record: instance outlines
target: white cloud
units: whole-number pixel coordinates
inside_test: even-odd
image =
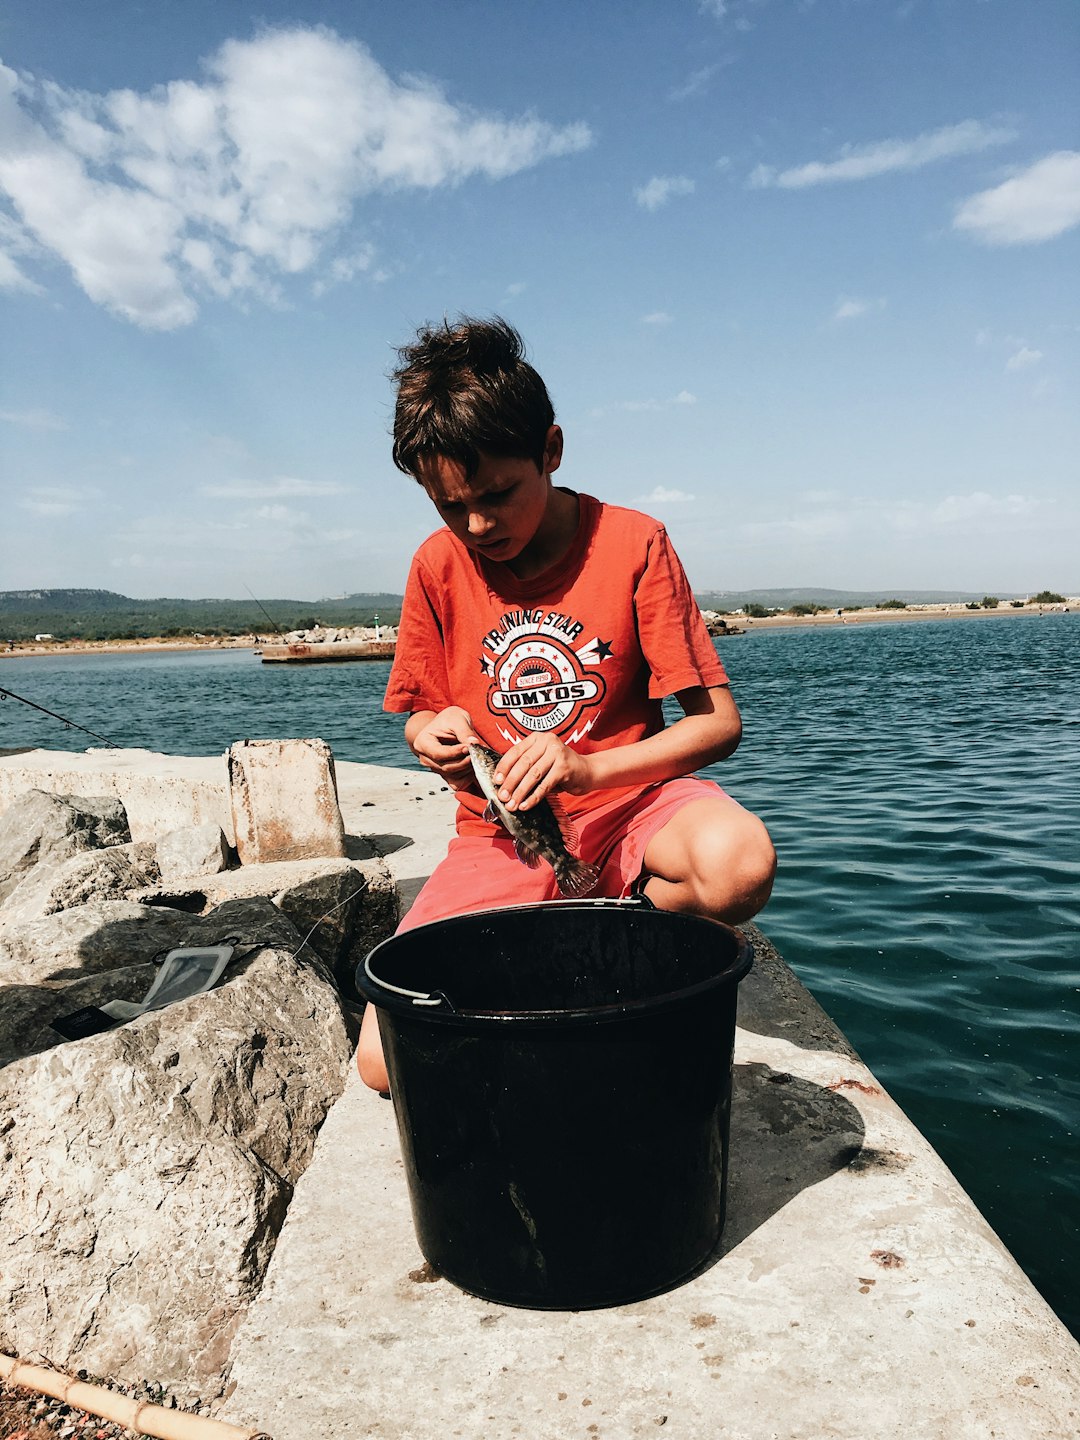
[[[19,291],[35,294],[43,293],[42,287],[24,273],[10,253],[0,249],[0,290]]]
[[[200,487],[200,493],[210,498],[227,499],[261,500],[302,497],[324,497],[345,494],[347,488],[335,482],[321,482],[288,477],[279,477],[268,481],[234,481],[209,484]]]
[[[845,145],[834,160],[814,162],[779,171],[773,167],[758,165],[747,181],[752,188],[776,187],[798,189],[825,183],[862,180],[897,171],[911,171],[940,160],[978,152],[1016,139],[1016,131],[1011,127],[986,125],[974,119],[908,139],[889,139],[865,145]]]
[[[318,297],[325,293],[336,284],[351,282],[357,275],[367,274],[376,279],[385,272],[372,270],[376,254],[374,246],[367,244],[349,254],[339,255],[330,262],[326,275],[315,282],[312,288],[314,296]]]
[[[310,517],[304,513],[296,511],[287,506],[276,504],[262,506],[254,512],[257,519],[273,522],[279,524],[309,523]]]
[[[887,303],[884,298],[869,300],[848,297],[839,299],[832,316],[833,323],[862,317],[868,314],[884,309]]]
[[[672,89],[669,93],[669,101],[680,102],[701,94],[707,89],[711,80],[721,67],[717,64],[712,64],[694,71],[683,84]]]
[[[1033,498],[1015,494],[996,497],[980,490],[964,495],[949,495],[930,509],[930,518],[938,524],[947,525],[993,519],[1012,519],[1030,515],[1040,508],[1040,502]]]
[[[695,499],[694,494],[677,489],[657,485],[649,494],[639,498],[639,503],[660,504],[681,504],[691,502]]]
[[[1006,372],[1015,372],[1031,368],[1039,363],[1044,356],[1041,351],[1023,346],[1006,361],[1005,368]]]
[[[953,228],[967,232],[983,244],[1004,246],[1037,243],[1054,238],[1080,223],[1080,151],[1060,151],[1043,158],[999,185],[970,197],[959,205],[953,220]]]
[[[350,221],[358,201],[373,194],[456,185],[475,175],[498,180],[552,157],[571,154],[592,144],[586,125],[552,126],[532,116],[507,121],[453,103],[429,80],[390,77],[365,47],[323,28],[295,27],[264,32],[251,41],[230,40],[206,61],[204,81],[175,81],[143,94],[124,89],[99,96],[41,84],[0,65],[0,183],[36,244],[64,260],[91,299],[144,327],[166,330],[190,323],[204,294],[273,296],[276,279],[313,268],[327,239]],[[330,264],[329,278],[341,281],[371,268],[373,251],[360,245]]]
[[[23,411],[0,410],[0,421],[36,430],[62,431],[68,428],[67,421],[42,407]]]
[[[633,413],[658,413],[676,406],[691,406],[697,404],[697,397],[686,389],[664,401],[659,401],[654,398],[616,401],[609,405],[593,408],[590,413],[593,418],[598,418],[612,412]]]
[[[728,7],[727,0],[699,0],[699,9],[702,14],[709,15],[717,19],[723,19],[727,12]]]
[[[653,326],[665,326],[671,324],[673,319],[670,313],[663,311],[653,311],[641,317],[641,323]]]
[[[871,551],[883,541],[893,543],[892,537],[932,539],[955,549],[959,531],[967,541],[983,537],[1008,536],[1043,522],[1048,502],[1020,494],[994,495],[981,490],[951,495],[938,499],[843,495],[833,492],[812,492],[802,495],[803,507],[775,511],[765,517],[737,523],[728,543],[760,549],[843,541],[848,557],[857,550]]]
[[[695,182],[686,176],[673,176],[667,177],[657,176],[652,178],[643,186],[635,189],[634,196],[639,206],[653,212],[665,205],[675,196],[688,195],[695,191]]]
[[[84,510],[91,493],[74,487],[56,486],[37,486],[29,489],[26,495],[19,502],[21,508],[41,518],[61,518]]]

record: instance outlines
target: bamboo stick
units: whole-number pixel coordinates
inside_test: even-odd
[[[9,1382],[61,1400],[69,1405],[122,1425],[138,1434],[153,1437],[157,1440],[272,1440],[269,1436],[257,1429],[242,1429],[227,1422],[172,1410],[134,1399],[105,1387],[84,1382],[60,1372],[0,1353],[0,1377]]]

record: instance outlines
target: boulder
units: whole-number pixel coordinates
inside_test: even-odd
[[[235,900],[200,918],[186,916],[185,944],[208,944],[228,933],[264,947],[233,965],[218,988],[97,1035],[15,1061],[0,1071],[0,1213],[4,1218],[5,1258],[0,1285],[0,1347],[16,1353],[43,1352],[61,1369],[83,1368],[124,1380],[154,1375],[186,1403],[218,1395],[233,1331],[261,1282],[296,1180],[306,1166],[325,1113],[343,1087],[354,1038],[327,972],[280,910],[266,900]],[[123,983],[141,984],[147,969],[141,965]]]
[[[110,1000],[142,1002],[154,979],[157,967],[149,963],[123,967],[100,974],[92,974],[76,980],[48,985],[10,984],[0,990],[0,1067],[53,1048],[64,1042],[64,1037],[51,1027],[55,1019],[90,1006],[100,1006]]]
[[[230,862],[230,847],[219,825],[213,822],[207,822],[200,825],[173,830],[156,841],[157,862],[161,877],[165,881],[180,878],[219,873],[227,869]]]
[[[0,1066],[62,1043],[62,1037],[50,1028],[52,1019],[78,1009],[116,999],[142,1001],[154,977],[156,961],[171,949],[187,944],[194,925],[191,914],[121,901],[106,901],[54,913],[41,919],[0,927]],[[224,938],[215,931],[212,939]]]
[[[132,897],[162,905],[209,910],[229,899],[261,895],[271,898],[331,969],[342,993],[354,1004],[360,1001],[351,984],[355,968],[373,946],[393,932],[399,919],[397,889],[388,866],[378,856],[366,860],[312,859],[247,865],[215,875],[188,878],[169,884],[164,881]]]
[[[118,898],[152,883],[159,878],[155,845],[150,842],[134,842],[76,855],[60,864],[40,862],[25,875],[0,905],[0,924],[32,920],[94,900]]]
[[[107,900],[63,910],[35,920],[0,925],[0,986],[24,982],[36,984],[67,983],[134,964],[148,964],[169,949],[186,943],[196,923],[192,915],[178,910],[135,903],[129,900]],[[0,989],[0,1015],[3,1010],[3,993]]]
[[[114,797],[87,797],[51,794],[36,788],[17,796],[0,817],[0,904],[29,872],[41,862],[59,863],[84,852],[131,841],[131,835],[123,805]]]

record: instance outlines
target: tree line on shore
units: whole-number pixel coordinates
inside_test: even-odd
[[[46,589],[0,592],[0,640],[9,645],[29,643],[42,636],[55,641],[104,642],[159,638],[170,640],[210,639],[248,635],[275,639],[286,632],[324,627],[397,625],[403,597],[389,593],[358,594],[313,602],[272,599],[263,602],[223,599],[135,599],[104,590]],[[875,601],[855,592],[809,591],[806,598],[789,599],[800,592],[756,591],[741,596],[730,592],[704,592],[696,596],[703,609],[719,614],[763,618],[789,614],[798,617],[842,611],[854,613],[864,609],[902,610],[918,603],[934,603],[922,594]],[[934,599],[964,604],[968,609],[994,609],[1002,605],[1061,604],[1065,597],[1047,588],[1030,597],[939,596]]]

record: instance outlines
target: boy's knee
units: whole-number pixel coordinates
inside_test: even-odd
[[[776,852],[765,825],[758,817],[746,811],[740,811],[736,823],[709,827],[696,836],[692,857],[694,876],[704,911],[732,923],[748,920],[764,906],[770,896],[776,872]]]
[[[389,1084],[375,1008],[369,1004],[364,1013],[356,1055],[357,1066],[361,1080],[370,1088],[382,1092],[388,1090]]]

